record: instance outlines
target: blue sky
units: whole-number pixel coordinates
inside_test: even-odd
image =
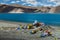
[[[60,0],[0,0],[0,3],[3,4],[19,4],[27,6],[56,6],[60,5]]]

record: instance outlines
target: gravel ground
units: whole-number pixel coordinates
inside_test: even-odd
[[[27,31],[29,30],[21,30],[19,31],[0,31],[0,39],[3,40],[56,40],[54,38],[49,36],[49,37],[40,38],[40,32],[38,32],[35,34],[31,34]],[[59,38],[59,40],[60,40],[60,39]]]
[[[35,34],[30,34],[30,31],[32,30],[26,30],[20,29],[22,30],[12,30],[6,31],[4,30],[0,30],[0,40],[55,40],[55,38],[49,36],[49,37],[40,38],[40,32],[38,32]],[[19,24],[22,24],[18,22],[10,22],[6,21],[8,22],[4,21],[0,21],[1,28],[3,24],[3,27],[7,27],[5,26],[9,27],[11,26],[12,27],[17,26],[18,28]],[[60,37],[60,33],[60,31],[57,31],[60,30],[60,28],[59,26],[59,30],[58,27],[54,32],[53,30],[54,35],[55,33],[57,37],[58,37]],[[27,23],[21,23],[25,25]],[[60,40],[59,38],[58,40],[59,40]],[[5,25],[5,24],[6,24],[7,25]],[[58,36],[57,35],[58,33]]]

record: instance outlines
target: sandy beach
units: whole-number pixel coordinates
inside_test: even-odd
[[[32,30],[24,30],[26,29],[18,30],[6,30],[6,31],[2,29],[0,29],[0,40],[55,40],[55,38],[53,37],[48,36],[50,37],[48,37],[40,38],[40,32],[38,32],[35,34],[30,34],[30,31]],[[17,28],[20,24],[27,25],[27,23],[16,22],[6,21],[0,21],[0,28],[3,27],[11,27],[15,28],[13,27]],[[60,27],[56,27],[52,26],[50,27],[54,28],[53,32],[57,39],[60,40]]]

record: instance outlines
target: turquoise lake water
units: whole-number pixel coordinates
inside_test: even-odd
[[[0,16],[0,20],[4,20],[11,21],[23,22],[30,23],[34,22],[34,20],[38,20],[39,22],[43,22],[48,25],[60,25],[60,14],[33,14],[35,13],[31,14],[33,13],[26,14],[28,13],[18,14],[13,14],[3,13],[5,14],[1,13]]]

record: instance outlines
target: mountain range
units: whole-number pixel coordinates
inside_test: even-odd
[[[39,7],[26,6],[21,5],[17,4],[12,4],[8,5],[4,4],[0,4],[0,13],[26,13],[24,12],[29,13],[60,13],[60,6],[53,7],[49,7],[39,6],[41,7],[37,6]]]

